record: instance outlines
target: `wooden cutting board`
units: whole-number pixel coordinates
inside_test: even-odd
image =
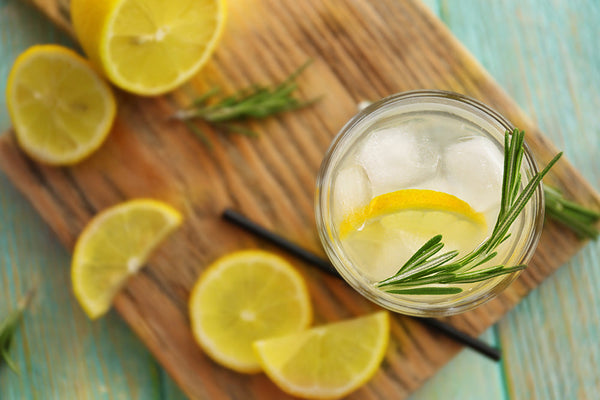
[[[230,16],[224,38],[214,57],[194,80],[169,96],[145,99],[118,92],[119,116],[107,143],[89,159],[71,168],[52,168],[32,162],[19,150],[11,130],[0,139],[0,166],[70,249],[85,223],[98,211],[126,199],[150,196],[170,203],[185,213],[185,225],[158,250],[144,270],[132,279],[116,300],[114,306],[191,398],[281,399],[286,397],[263,375],[243,376],[215,365],[195,345],[189,327],[186,304],[191,287],[204,268],[217,257],[236,249],[260,247],[275,250],[218,218],[224,207],[231,207],[300,244],[322,254],[315,230],[313,211],[314,179],[323,155],[336,132],[355,113],[357,102],[416,88],[447,89],[467,94],[492,106],[525,131],[538,162],[546,163],[556,150],[443,25],[418,0],[303,0],[239,0],[230,2]],[[324,97],[310,108],[250,125],[261,134],[258,139],[222,135],[204,127],[214,145],[211,151],[182,125],[167,118],[179,107],[187,104],[198,94],[216,85],[228,93],[253,83],[278,82],[310,58],[315,61],[298,80],[301,98]],[[349,397],[354,399],[405,398],[461,349],[458,345],[412,319],[396,315],[392,324],[392,341],[381,369],[370,383]],[[502,296],[473,311],[446,319],[450,324],[478,336],[583,246],[568,230],[548,222],[531,266]],[[367,313],[377,308],[341,282],[291,259],[308,281],[317,324]],[[575,200],[599,208],[600,198],[565,159],[556,166],[550,179]],[[68,17],[68,0],[30,0],[57,24],[72,34]]]

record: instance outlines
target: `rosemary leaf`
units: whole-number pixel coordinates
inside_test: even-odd
[[[397,274],[379,283],[379,287],[400,284],[407,280],[414,281],[422,277],[434,274],[440,272],[441,269],[446,272],[453,272],[462,266],[459,264],[446,264],[458,255],[458,251],[452,251],[430,259],[410,270],[401,274]]]
[[[9,351],[13,341],[14,335],[27,305],[33,293],[31,292],[23,298],[19,303],[16,309],[10,312],[4,319],[0,321],[0,361],[4,361],[11,370],[18,374],[18,370],[16,365],[12,359],[10,358]]]
[[[500,266],[492,267],[471,273],[466,273],[458,275],[455,275],[455,277],[444,280],[442,283],[450,283],[454,284],[471,283],[478,282],[486,280],[502,275],[508,274],[525,269],[527,265],[521,265],[507,268],[501,265]]]
[[[438,252],[444,246],[441,242],[442,238],[442,235],[437,235],[424,244],[419,250],[419,251],[412,256],[397,273],[397,275],[405,271],[414,269],[425,261],[430,257]]]
[[[395,294],[416,295],[448,295],[461,293],[463,290],[457,287],[434,287],[422,287],[402,289],[395,289],[387,290],[387,292]]]
[[[205,143],[209,142],[205,134],[200,134],[197,126],[191,124],[191,120],[201,120],[220,130],[230,133],[236,133],[251,137],[258,136],[255,132],[238,124],[238,123],[248,119],[261,119],[284,112],[306,107],[316,102],[318,98],[306,101],[302,101],[292,96],[298,87],[295,80],[302,71],[310,64],[310,59],[279,84],[270,86],[252,85],[233,94],[219,99],[213,99],[219,92],[219,88],[214,88],[196,98],[189,107],[178,111],[171,117],[186,122],[187,127],[195,133]]]

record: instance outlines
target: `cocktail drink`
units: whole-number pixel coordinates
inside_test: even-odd
[[[452,260],[458,260],[482,246],[493,234],[502,205],[505,144],[505,132],[514,129],[502,116],[475,100],[453,93],[437,91],[417,91],[396,95],[372,104],[353,118],[336,137],[323,162],[317,184],[316,215],[321,240],[330,259],[344,279],[367,298],[393,311],[420,316],[450,315],[470,309],[493,297],[513,281],[520,273],[509,268],[527,263],[532,255],[539,237],[543,220],[543,194],[538,184],[532,197],[511,225],[503,241],[474,262],[454,266],[455,270],[424,271],[424,267],[402,267],[431,239],[441,234],[444,252],[458,252]],[[516,186],[521,190],[537,172],[536,164],[524,145],[524,153]],[[489,279],[477,280],[479,271],[490,272]],[[399,277],[394,285],[385,286],[386,278]],[[498,264],[508,269],[493,274]]]

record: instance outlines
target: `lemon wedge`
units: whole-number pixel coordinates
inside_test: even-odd
[[[256,341],[254,347],[264,371],[282,390],[292,395],[306,398],[327,399],[337,398],[347,395],[367,382],[376,372],[384,357],[389,339],[389,317],[387,312],[381,311],[366,316],[320,326],[301,332],[281,337]]]
[[[149,199],[134,199],[106,209],[93,218],[84,229],[76,243],[73,255],[71,271],[73,288],[76,297],[88,316],[93,319],[98,318],[109,310],[113,298],[129,277],[137,272],[144,264],[153,250],[162,242],[165,237],[181,224],[182,218],[178,211],[165,203]]]
[[[141,95],[158,95],[174,89],[194,75],[205,63],[215,48],[223,30],[226,13],[225,0],[71,0],[71,17],[76,35],[87,55],[104,73],[112,83],[127,91]]]
[[[87,157],[101,145],[110,131],[116,113],[116,104],[112,91],[106,82],[96,73],[88,62],[72,50],[56,45],[37,45],[28,49],[17,58],[8,77],[6,96],[8,109],[12,120],[19,145],[28,155],[40,162],[55,165],[73,164]]]
[[[259,372],[261,368],[252,347],[254,341],[268,337],[279,336],[302,330],[310,324],[312,313],[308,292],[302,276],[285,260],[271,253],[255,250],[235,252],[218,259],[205,271],[196,284],[189,300],[190,316],[193,333],[198,343],[210,357],[223,366],[244,373]]]

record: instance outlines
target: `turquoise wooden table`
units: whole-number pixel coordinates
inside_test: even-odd
[[[0,399],[181,399],[185,398],[140,342],[114,312],[92,324],[83,314],[70,291],[69,256],[49,229],[5,177],[0,174],[0,316],[4,315],[29,288],[37,288],[37,293],[26,314],[15,341],[12,354],[21,371],[19,376],[6,368],[0,368]],[[600,111],[600,4],[597,0],[508,0],[491,2],[480,0],[426,0],[428,4],[484,66],[566,155],[596,189],[600,188],[600,124],[597,116]],[[413,400],[439,399],[597,399],[600,386],[600,290],[600,245],[600,241],[590,244],[482,337],[502,349],[504,361],[495,364],[466,349],[413,396]],[[16,56],[30,45],[37,43],[73,44],[33,10],[16,0],[0,0],[0,91],[4,93],[7,75]],[[4,96],[0,96],[0,132],[10,126]]]

